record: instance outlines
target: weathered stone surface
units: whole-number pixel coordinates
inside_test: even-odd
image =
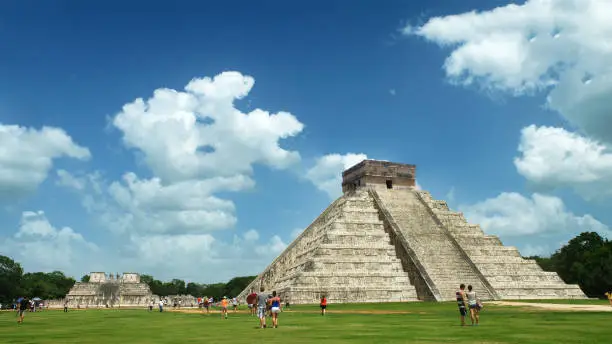
[[[140,283],[140,276],[135,273],[125,273],[121,275],[106,274],[102,272],[91,272],[89,282],[77,282],[70,290],[64,300],[57,300],[49,305],[52,307],[63,307],[64,302],[67,301],[70,308],[95,308],[118,307],[144,307],[148,306],[150,302],[157,302],[159,298],[151,293],[149,286],[145,283]]]
[[[428,192],[414,190],[416,166],[366,160],[343,173],[343,196],[334,201],[316,220],[238,296],[243,301],[251,291],[259,291],[261,285],[268,291],[276,290],[284,300],[293,303],[314,303],[324,294],[333,303],[354,302],[379,302],[433,300],[441,301],[454,299],[459,283],[471,284],[483,299],[502,299],[585,298],[584,294],[577,285],[566,285],[556,273],[545,272],[533,261],[522,258],[516,248],[503,246],[498,237],[485,234],[478,225],[469,224],[461,213],[451,211],[445,201],[434,200]]]

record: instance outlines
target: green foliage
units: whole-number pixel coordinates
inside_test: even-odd
[[[87,275],[82,276],[80,281],[84,283],[86,283],[90,281],[90,275],[86,274]]]
[[[603,298],[606,291],[612,290],[612,242],[603,238],[595,232],[583,232],[576,237],[570,240],[568,244],[559,249],[550,258],[534,257],[528,257],[535,259],[542,268],[547,271],[555,271],[566,283],[575,284],[579,284],[582,290],[590,297]]]
[[[37,272],[24,274],[22,279],[21,286],[22,293],[26,296],[33,297],[39,297],[43,299],[54,299],[63,298],[74,284],[76,282],[73,278],[65,276],[63,272],[57,271],[49,273]]]
[[[0,302],[6,302],[15,299],[21,291],[20,290],[21,279],[23,274],[23,270],[20,264],[5,256],[0,255]]]
[[[168,282],[163,282],[155,279],[149,275],[141,275],[141,281],[148,284],[154,294],[161,296],[175,295],[180,294],[189,294],[196,297],[205,296],[212,297],[218,299],[224,296],[236,296],[254,280],[257,276],[235,277],[226,283],[202,284],[191,282],[185,284],[184,280],[174,279]]]

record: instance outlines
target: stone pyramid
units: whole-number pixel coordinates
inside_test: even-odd
[[[485,235],[478,225],[469,224],[461,213],[450,211],[445,202],[433,199],[428,192],[415,189],[415,166],[374,160],[365,160],[343,172],[343,196],[337,199],[259,275],[239,296],[243,301],[251,291],[258,291],[262,285],[267,291],[277,291],[283,299],[293,304],[316,303],[322,294],[334,303],[386,302],[427,300],[438,301],[454,300],[456,290],[461,283],[472,284],[482,299],[545,299],[586,297],[578,286],[565,284],[556,273],[543,271],[535,261],[522,258],[516,247],[504,246],[496,236]]]

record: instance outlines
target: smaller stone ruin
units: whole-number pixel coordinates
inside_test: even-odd
[[[52,305],[63,307],[64,302],[67,301],[70,308],[104,308],[127,307],[146,307],[152,302],[157,302],[160,298],[153,294],[147,284],[140,281],[140,275],[136,273],[112,274],[107,274],[103,272],[91,272],[89,282],[77,282],[70,290],[64,300],[53,302],[57,303],[61,302],[61,305]]]

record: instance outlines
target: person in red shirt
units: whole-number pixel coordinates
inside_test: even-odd
[[[320,304],[321,310],[321,314],[322,316],[325,315],[326,311],[327,304],[327,300],[324,294],[321,298]]]

